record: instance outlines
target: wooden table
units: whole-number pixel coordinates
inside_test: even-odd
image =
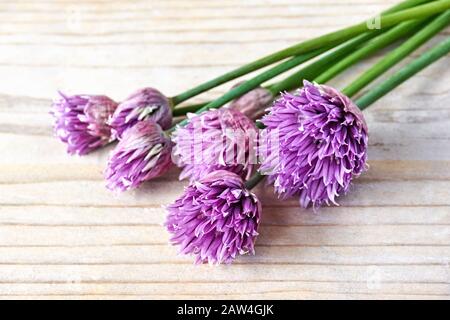
[[[167,245],[168,237],[162,225],[165,213],[161,206],[170,203],[182,192],[185,183],[177,181],[177,169],[137,191],[116,195],[106,190],[102,176],[108,149],[82,158],[67,156],[63,145],[52,136],[49,106],[57,88],[72,93],[105,93],[120,101],[138,87],[154,86],[171,95],[256,58],[299,41],[360,21],[393,4],[396,0],[369,1],[295,0],[162,0],[140,1],[98,0],[22,0],[13,2],[1,0],[0,5],[0,204],[0,298],[284,298],[449,298],[450,222],[450,57],[445,57],[366,111],[370,132],[370,171],[355,181],[350,194],[340,200],[341,207],[323,208],[316,213],[298,208],[296,200],[278,201],[269,187],[256,189],[264,205],[264,216],[256,256],[239,258],[232,266],[193,266],[191,258],[176,256],[176,249]],[[377,59],[379,55],[359,65],[331,83],[340,89]],[[201,97],[197,101],[211,98],[225,91],[229,84]],[[438,38],[448,37],[449,29]]]

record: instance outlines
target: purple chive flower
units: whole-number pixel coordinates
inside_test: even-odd
[[[165,224],[171,236],[170,240],[172,244],[179,245],[181,254],[194,254],[196,263],[208,263],[212,264],[231,263],[239,255],[249,253],[254,254],[254,244],[258,234],[257,230],[259,225],[261,212],[261,205],[255,195],[245,188],[242,178],[232,172],[221,170],[210,173],[198,181],[191,183],[185,190],[184,194],[172,204],[167,207],[168,215]]]
[[[84,155],[103,146],[112,141],[111,134],[111,129],[107,123],[108,118],[113,114],[118,104],[110,98],[100,95],[81,95],[67,96],[61,93],[61,98],[53,102],[51,114],[54,116],[54,130],[57,137],[67,145],[67,150],[69,154],[73,154]]]
[[[147,121],[143,122],[139,122],[134,126],[126,131],[116,147],[111,153],[105,174],[107,181],[107,187],[112,190],[124,191],[138,187],[145,181],[150,180],[163,174],[171,167],[171,153],[172,143],[158,124],[153,121]]]
[[[172,121],[171,103],[169,99],[157,90],[152,88],[144,88],[135,92],[124,101],[120,103],[117,109],[111,118],[109,123],[113,129],[113,135],[116,137],[121,138],[124,132],[131,127],[135,125],[138,121],[152,120],[159,124],[163,130],[170,128]]]
[[[273,101],[273,96],[271,92],[265,88],[261,87],[257,87],[238,98],[234,100],[230,103],[230,108],[234,108],[238,110],[251,119],[255,120],[261,118],[265,113],[266,109],[270,106]],[[238,83],[235,87],[239,85],[243,83]]]
[[[191,182],[197,180],[210,172],[223,169],[237,174],[247,179],[252,173],[254,169],[254,148],[253,144],[257,134],[257,130],[253,121],[236,109],[226,108],[208,110],[200,115],[192,114],[188,114],[189,122],[185,127],[178,127],[172,137],[172,139],[175,144],[173,153],[179,166],[184,167],[180,175],[180,179],[188,178]]]
[[[276,193],[285,196],[299,195],[301,206],[306,207],[311,203],[316,206],[331,202],[336,204],[335,198],[348,191],[352,178],[362,173],[366,168],[368,137],[368,129],[362,113],[354,103],[347,97],[329,86],[314,84],[304,80],[304,87],[295,95],[286,93],[275,102],[268,115],[264,117],[262,121],[267,127],[268,138],[275,133],[279,140],[278,152],[274,152],[265,159],[261,167],[261,171],[274,171],[269,176],[269,182],[274,183]],[[275,156],[278,163],[274,163]]]

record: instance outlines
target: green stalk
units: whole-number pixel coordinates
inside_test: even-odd
[[[303,42],[274,53],[252,62],[182,93],[172,98],[173,106],[224,83],[256,70],[292,56],[300,55],[317,49],[323,47],[335,46],[359,34],[367,31],[367,21],[312,39]],[[380,24],[381,28],[386,28],[407,20],[417,19],[427,17],[441,12],[450,8],[450,0],[440,0],[390,14],[380,16]],[[413,1],[409,4],[416,3],[418,1]],[[403,6],[408,6],[404,3]]]
[[[361,35],[360,35],[353,39],[346,42],[335,49],[319,58],[320,59],[305,67],[301,68],[301,69],[285,79],[269,87],[269,89],[273,96],[277,96],[281,91],[288,91],[298,87],[301,83],[303,79],[312,79],[319,75],[330,65],[337,60],[354,51],[357,47],[373,38],[377,33],[366,33]]]
[[[264,87],[275,97],[280,91],[285,90],[289,90],[298,87],[299,83],[303,79],[313,79],[317,76],[321,74],[329,66],[322,63],[321,64],[311,65],[297,72],[291,76],[288,82],[288,78],[282,81],[274,83]],[[177,107],[173,109],[173,116],[182,116],[190,112],[195,112],[213,101],[206,102],[195,104]]]
[[[361,110],[366,108],[380,98],[426,67],[450,52],[450,38],[446,39],[426,52],[390,77],[390,78],[367,93],[357,100],[356,103]]]
[[[341,72],[357,62],[367,57],[373,53],[384,48],[404,36],[417,29],[423,22],[422,20],[418,21],[415,20],[401,23],[385,33],[378,36],[363,47],[341,60],[337,63],[321,74],[314,81],[318,83],[325,83],[332,79]]]
[[[196,113],[201,113],[210,109],[214,108],[218,108],[222,106],[228,102],[244,94],[255,88],[261,84],[290,69],[302,63],[311,59],[329,49],[330,48],[326,48],[313,51],[302,55],[296,56],[286,61],[281,63],[236,87],[227,92],[223,95],[217,99],[209,103],[205,106],[199,109]],[[186,119],[177,124],[181,126],[187,124],[188,120]],[[168,130],[171,131],[175,130],[175,126]]]
[[[314,63],[302,68],[294,73],[288,77],[278,82],[265,86],[265,87],[275,98],[281,91],[290,91],[295,89],[299,87],[303,79],[312,80],[323,72],[329,67],[330,67],[331,63],[327,64],[323,63],[319,64]],[[319,58],[321,59],[316,62],[318,62],[323,58]]]
[[[293,79],[292,84],[288,85],[282,85],[281,83],[282,81],[274,83],[263,87],[268,90],[274,96],[276,96],[275,92],[277,87],[285,88],[278,91],[286,90],[290,90],[296,87],[298,87],[299,83],[302,79],[313,79],[317,76],[324,72],[328,66],[326,65],[321,67],[317,66],[309,68],[301,73],[297,72],[291,76]],[[175,107],[173,110],[173,115],[174,117],[178,116],[182,116],[190,112],[194,113],[203,107],[212,102],[211,101],[204,102],[190,105]],[[284,81],[288,79],[282,80]]]
[[[205,105],[195,112],[200,113],[212,108],[218,108],[230,101],[252,90],[261,84],[282,73],[326,51],[323,49],[314,51],[310,53],[294,57],[276,66],[245,82],[239,86],[232,89],[217,99]],[[277,96],[280,91],[287,90],[298,85],[306,76],[315,75],[327,65],[339,58],[347,54],[363,43],[371,39],[375,33],[366,33],[346,42],[320,59],[305,67],[279,83],[272,85],[269,89],[273,96]],[[177,125],[182,125],[186,124],[188,120],[185,119]]]
[[[353,96],[354,95],[386,71],[403,59],[440,31],[450,23],[450,9],[440,15],[425,27],[423,28],[400,46],[387,55],[344,89],[343,93],[349,96]]]
[[[262,173],[256,172],[250,179],[246,181],[245,185],[246,189],[250,190],[252,189],[260,182],[266,177],[261,174]]]
[[[198,111],[201,108],[205,106],[211,102],[205,102],[201,103],[195,104],[185,106],[177,107],[173,109],[172,113],[174,117],[178,116],[182,116],[188,114],[186,113],[194,112]]]

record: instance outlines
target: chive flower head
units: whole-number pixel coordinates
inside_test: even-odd
[[[257,130],[253,121],[236,109],[223,107],[218,109],[212,109],[199,115],[195,114],[188,114],[189,121],[187,125],[178,127],[172,136],[172,140],[175,144],[173,152],[178,166],[184,167],[180,175],[180,179],[187,178],[192,181],[197,180],[208,173],[219,170],[227,170],[235,173],[247,179],[252,173],[256,162],[254,159],[254,144],[257,134]]]
[[[115,149],[111,152],[105,175],[107,182],[107,187],[111,190],[125,191],[139,187],[142,183],[160,176],[170,169],[172,164],[171,157],[171,153],[172,143],[167,135],[155,121],[144,121],[137,123],[125,132]]]
[[[170,240],[172,244],[179,246],[180,253],[195,255],[195,263],[230,264],[237,256],[249,253],[254,254],[254,247],[261,214],[261,205],[255,195],[245,188],[242,178],[236,174],[225,170],[219,170],[208,174],[198,181],[192,183],[185,189],[184,194],[173,203],[167,207],[168,214],[165,225],[171,236]]]
[[[155,122],[160,125],[163,130],[170,128],[172,121],[172,113],[170,100],[160,92],[153,88],[144,88],[138,90],[128,97],[127,99],[120,103],[109,122],[113,130],[113,135],[120,139],[126,130],[130,128],[139,122],[150,120]]]
[[[269,156],[264,160],[261,166],[261,171],[271,172],[268,178],[269,182],[273,183],[276,193],[284,197],[291,196],[299,196],[301,206],[306,207],[310,204],[317,206],[324,204],[336,203],[336,197],[348,191],[353,177],[360,175],[366,168],[368,137],[368,130],[363,114],[349,98],[330,86],[314,84],[304,80],[304,87],[296,94],[285,93],[275,102],[268,115],[263,118],[262,122],[266,127],[267,137],[276,132],[279,143],[276,162]]]
[[[106,123],[117,107],[117,103],[108,97],[101,95],[78,95],[68,96],[60,93],[61,97],[53,102],[50,114],[54,116],[54,130],[55,134],[61,141],[67,145],[67,152],[70,154],[85,155],[107,144],[113,140],[111,136],[111,127]]]

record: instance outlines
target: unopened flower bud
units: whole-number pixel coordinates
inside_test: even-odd
[[[118,104],[110,98],[100,95],[81,95],[67,96],[61,93],[61,97],[53,102],[51,113],[55,118],[54,127],[56,136],[67,145],[67,150],[69,154],[73,154],[84,155],[105,145],[111,141],[111,129],[107,122],[108,118],[113,114]]]
[[[170,100],[160,92],[153,88],[143,88],[130,95],[127,99],[120,103],[109,122],[113,130],[113,135],[120,139],[125,131],[141,121],[151,120],[160,125],[163,130],[170,128],[172,121],[172,113]]]

